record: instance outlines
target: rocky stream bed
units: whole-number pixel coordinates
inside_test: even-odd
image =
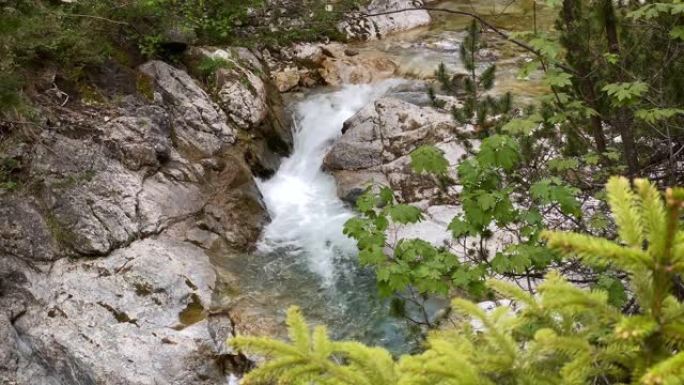
[[[349,206],[370,181],[390,185],[400,199],[427,209],[427,221],[410,230],[435,242],[443,242],[445,225],[459,206],[408,169],[408,153],[423,143],[436,143],[454,164],[466,153],[454,136],[456,128],[449,113],[429,107],[426,95],[427,67],[446,59],[458,70],[455,48],[460,35],[456,28],[445,30],[443,19],[423,11],[370,18],[351,15],[340,29],[365,43],[300,44],[274,52],[231,47],[192,47],[186,53],[182,63],[148,62],[134,70],[113,66],[101,76],[105,84],[119,84],[115,91],[102,87],[109,103],[84,99],[63,104],[60,96],[44,92],[40,121],[2,144],[0,152],[18,164],[27,181],[16,191],[0,195],[0,385],[83,385],[222,384],[249,367],[249,359],[230,349],[225,340],[238,333],[277,335],[282,333],[282,312],[296,301],[316,320],[334,324],[340,337],[358,338],[405,350],[413,339],[402,322],[388,317],[385,303],[375,295],[374,278],[354,264],[354,245],[340,233],[343,221],[353,214]],[[218,69],[209,88],[192,68],[202,57],[222,58],[232,65]],[[370,5],[370,13],[421,5],[417,0],[376,0]],[[513,62],[494,47],[485,59]],[[517,86],[511,74],[499,89],[508,90]],[[433,17],[440,21],[437,29],[428,26]],[[454,0],[438,6],[460,6]],[[417,65],[415,55],[426,59]]]

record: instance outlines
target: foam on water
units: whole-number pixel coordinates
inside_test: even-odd
[[[337,91],[310,96],[295,106],[294,150],[291,156],[283,161],[279,170],[273,177],[265,181],[258,182],[272,221],[265,229],[259,247],[262,252],[285,248],[306,258],[309,269],[320,276],[324,285],[330,285],[335,281],[337,260],[353,254],[356,250],[353,242],[342,234],[343,223],[354,214],[337,198],[335,180],[320,169],[327,149],[333,140],[339,136],[344,122],[367,104],[386,93],[390,88],[399,84],[400,80],[390,80],[370,85],[348,85]]]

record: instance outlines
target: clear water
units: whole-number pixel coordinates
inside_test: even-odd
[[[375,345],[383,345],[397,354],[411,350],[420,342],[417,333],[408,326],[405,320],[390,317],[388,300],[378,297],[373,273],[359,267],[356,261],[356,249],[354,243],[342,234],[343,223],[354,213],[337,198],[334,179],[320,170],[327,147],[340,135],[343,122],[375,99],[387,93],[401,81],[392,80],[370,85],[349,85],[335,91],[323,91],[310,95],[293,106],[297,124],[294,133],[294,150],[292,156],[283,161],[279,171],[270,179],[258,182],[272,220],[264,231],[256,253],[231,260],[229,270],[238,278],[241,296],[253,320],[266,320],[266,330],[260,330],[261,325],[255,325],[255,331],[271,334],[283,332],[282,322],[285,310],[292,305],[299,305],[310,322],[326,324],[336,338],[355,339]],[[452,71],[462,71],[462,66],[458,58],[457,48],[469,19],[436,14],[432,26],[393,36],[385,40],[359,45],[357,49],[379,52],[395,60],[403,74],[423,77],[431,75],[441,61]],[[497,25],[509,30],[520,30],[530,28],[531,15],[528,9],[518,8],[503,0],[465,1],[440,1],[436,6],[483,13]],[[511,91],[518,95],[533,95],[540,91],[539,82],[526,82],[516,79],[517,62],[523,53],[518,50],[505,51],[509,44],[495,47],[503,55],[496,61],[500,68],[496,92]],[[548,10],[542,8],[537,20],[547,27],[552,22]]]
[[[296,128],[294,134],[294,150],[291,156],[283,161],[277,173],[270,179],[258,182],[272,221],[264,230],[257,252],[241,261],[232,271],[240,278],[242,292],[252,293],[255,302],[260,302],[262,316],[282,319],[283,311],[291,305],[299,305],[310,322],[327,324],[335,337],[360,340],[372,344],[385,346],[398,353],[409,350],[414,346],[416,339],[404,321],[390,316],[388,300],[378,297],[374,275],[357,264],[355,243],[342,234],[343,223],[354,214],[337,196],[334,178],[321,170],[322,160],[332,141],[340,135],[343,123],[358,111],[403,81],[389,80],[371,85],[349,85],[335,91],[313,94],[294,105]]]
[[[444,63],[449,73],[461,73],[465,71],[459,57],[459,46],[465,35],[465,30],[471,21],[471,17],[438,12],[432,12],[433,22],[428,26],[388,36],[381,40],[359,43],[355,48],[365,52],[380,52],[398,64],[400,73],[408,77],[431,78],[440,63]],[[482,37],[492,55],[485,55],[478,62],[483,68],[491,64],[497,64],[497,78],[493,94],[512,92],[519,99],[525,101],[532,97],[548,91],[547,87],[540,81],[541,73],[536,71],[526,79],[518,78],[519,65],[529,59],[532,55],[490,32]],[[481,15],[489,22],[506,32],[531,30],[535,22],[530,2],[513,2],[509,0],[445,0],[429,4],[434,8],[471,12]],[[537,4],[536,19],[539,30],[552,30],[557,10]]]

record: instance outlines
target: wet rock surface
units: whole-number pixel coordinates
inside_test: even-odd
[[[316,86],[331,86],[336,87],[346,84],[363,84],[370,83],[393,77],[398,69],[397,64],[380,52],[374,51],[360,51],[350,48],[343,44],[334,42],[329,44],[317,43],[305,43],[282,49],[275,57],[271,57],[270,64],[272,71],[272,77],[281,92],[293,91],[304,88],[310,88]]]

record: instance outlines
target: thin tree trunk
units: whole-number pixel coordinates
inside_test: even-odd
[[[577,87],[579,94],[588,106],[598,112],[600,112],[600,108],[596,91],[595,82],[591,74],[591,67],[584,54],[584,50],[578,40],[570,38],[565,44],[568,51],[569,61],[576,71]],[[562,13],[565,26],[567,31],[572,31],[576,28],[576,24],[579,20],[581,11],[578,7],[582,5],[576,0],[564,0]],[[606,152],[607,146],[601,117],[595,115],[590,118],[591,129],[590,133],[594,139],[597,152],[602,153]]]
[[[623,156],[627,164],[629,176],[633,178],[639,175],[639,164],[638,155],[636,149],[633,126],[634,119],[633,112],[628,107],[621,107],[610,121],[612,126],[617,129],[621,136],[623,147]],[[621,50],[619,41],[615,11],[613,5],[612,0],[603,0],[604,9],[603,10],[604,22],[609,49],[609,52],[616,55],[620,55]],[[624,77],[621,71],[617,75],[616,81],[624,81]]]

